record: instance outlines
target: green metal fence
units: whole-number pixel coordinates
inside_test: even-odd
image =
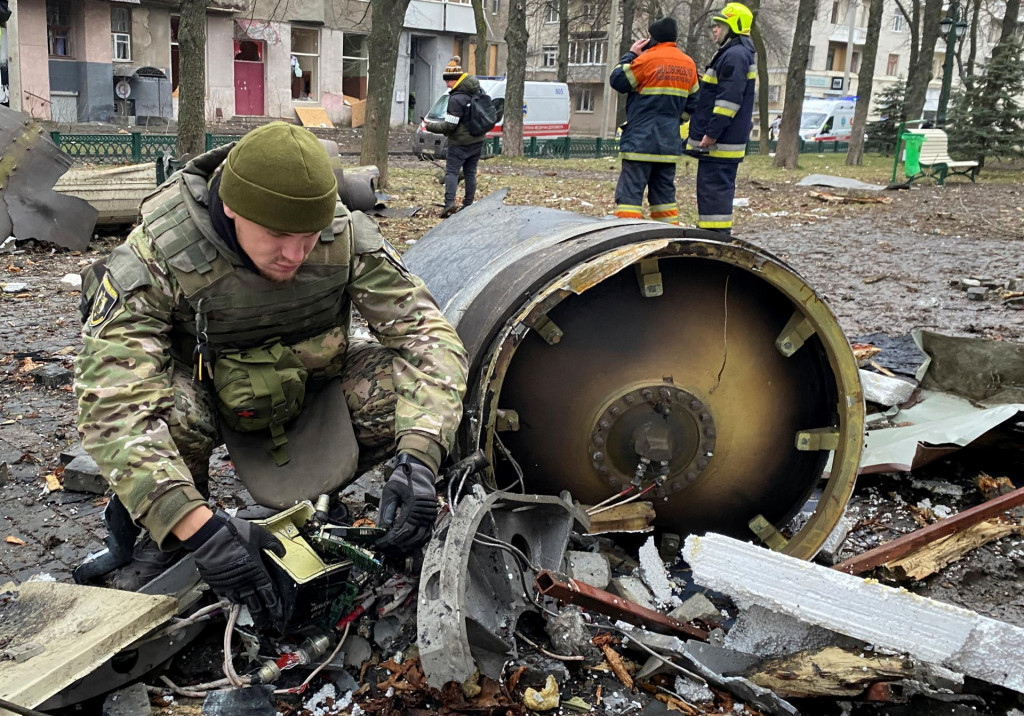
[[[141,163],[176,154],[176,135],[145,134],[138,132],[122,134],[69,134],[53,131],[50,136],[59,148],[76,159],[96,164],[120,164]],[[524,156],[530,158],[597,158],[618,156],[618,140],[589,137],[538,138],[532,137],[524,140]],[[849,142],[834,141],[825,142],[800,141],[800,153],[847,153]],[[205,139],[206,151],[239,140],[239,135],[218,135],[207,133]],[[484,150],[485,157],[501,154],[501,138],[495,137],[487,140]],[[866,152],[885,152],[883,143],[869,141],[865,147]],[[757,154],[760,150],[760,141],[750,141],[747,147],[747,154]],[[769,150],[774,153],[777,142],[771,141]]]
[[[54,143],[63,151],[76,159],[95,164],[134,164],[153,161],[166,155],[175,156],[177,141],[176,135],[145,134],[138,132],[122,134],[70,134],[53,131],[51,137]],[[239,136],[215,135],[207,133],[205,143],[207,150],[238,140]]]

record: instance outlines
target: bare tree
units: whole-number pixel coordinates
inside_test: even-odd
[[[569,60],[568,56],[569,46],[569,0],[558,0],[558,16],[559,20],[558,43],[557,72],[557,81],[562,82],[568,82],[568,64]]]
[[[767,56],[764,40],[760,30],[759,23],[755,22],[751,29],[751,40],[756,51],[757,79],[757,94],[759,135],[761,137],[759,153],[766,156],[770,154],[769,137],[770,126],[769,111],[769,80]],[[761,0],[753,0],[747,4],[749,9],[756,14],[761,5]]]
[[[180,71],[179,76],[179,111],[177,141],[178,156],[189,155],[194,157],[204,151],[206,126],[205,109],[205,89],[206,15],[207,0],[182,0],[181,4],[178,34]]]
[[[517,157],[523,156],[523,143],[522,108],[524,101],[524,89],[528,41],[529,36],[526,24],[526,0],[510,0],[508,23],[505,35],[508,54],[506,81],[506,94],[504,108],[502,131],[502,155]]]
[[[488,60],[487,56],[488,44],[488,29],[484,9],[484,0],[472,0],[472,5],[474,13],[476,31],[475,72],[476,75],[488,75]]]
[[[937,42],[941,33],[940,23],[945,14],[942,12],[943,0],[914,0],[910,12],[906,7],[906,0],[896,0],[897,6],[908,22],[911,36],[910,61],[905,98],[906,116],[908,120],[915,120],[921,117],[926,99],[928,86],[932,78],[934,55]]]
[[[689,13],[685,46],[685,52],[696,60],[706,47],[708,40],[706,29],[708,17],[716,0],[690,0]]]
[[[410,0],[375,0],[371,5],[371,29],[368,41],[368,66],[373,69],[368,78],[365,121],[361,146],[360,163],[364,165],[376,165],[380,171],[379,183],[381,187],[387,187],[388,169],[388,145],[392,98],[394,89],[400,37],[406,13]]]
[[[884,0],[870,0],[868,21],[862,62],[858,71],[858,97],[851,129],[851,137],[845,163],[850,166],[863,164],[864,139],[865,127],[873,89],[873,77],[881,30],[881,23],[884,10]]]
[[[809,50],[816,10],[817,0],[799,0],[786,83],[786,92],[779,138],[774,162],[774,166],[780,168],[795,169],[798,165],[800,146],[799,130],[805,89],[806,68],[809,57]]]
[[[623,22],[618,51],[620,58],[628,51],[634,41],[633,33],[636,11],[636,0],[622,0]],[[625,107],[627,94],[615,93],[617,105],[616,112],[616,126],[621,126],[625,121]]]

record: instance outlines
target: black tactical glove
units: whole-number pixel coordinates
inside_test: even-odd
[[[433,526],[438,514],[437,495],[434,487],[435,475],[425,464],[404,452],[399,457],[396,467],[383,488],[379,513],[378,525],[389,531],[376,542],[376,548],[382,551],[401,554],[408,553],[427,542],[431,535]]]
[[[279,557],[286,555],[284,545],[263,527],[218,511],[195,536],[185,541],[185,546],[191,550],[201,576],[217,595],[233,603],[246,606],[257,625],[273,624],[283,618],[283,607],[260,553],[266,548]]]

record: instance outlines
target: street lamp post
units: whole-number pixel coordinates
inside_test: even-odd
[[[960,8],[957,1],[953,0],[950,4],[948,15],[940,22],[940,28],[945,40],[945,56],[941,90],[938,105],[936,120],[936,125],[940,127],[945,126],[948,105],[951,89],[956,41],[963,36],[968,26],[966,21],[960,18]]]

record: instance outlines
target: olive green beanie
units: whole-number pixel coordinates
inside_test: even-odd
[[[278,121],[263,126],[249,132],[230,150],[223,166],[219,195],[223,202],[239,215],[268,229],[288,233],[309,233],[325,229],[332,223],[337,199],[337,182],[326,151],[315,136],[306,129]]]

